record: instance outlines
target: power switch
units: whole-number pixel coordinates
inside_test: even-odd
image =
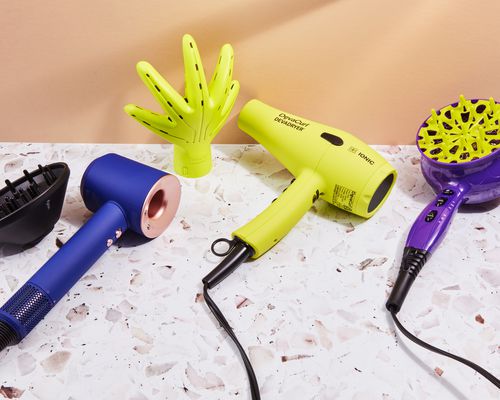
[[[436,203],[436,206],[439,207],[443,206],[447,201],[447,198],[442,197],[438,199]]]
[[[437,214],[437,212],[436,210],[432,210],[426,215],[425,220],[426,222],[430,222],[433,221]]]
[[[341,146],[345,143],[344,142],[342,138],[338,136],[327,132],[323,132],[320,136],[324,139],[328,141],[330,143],[336,146]]]

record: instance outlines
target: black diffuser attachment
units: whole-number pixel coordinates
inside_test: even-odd
[[[38,169],[31,172],[24,170],[24,176],[14,181],[6,180],[6,187],[0,190],[0,243],[22,246],[31,246],[37,243],[52,230],[61,213],[70,172],[68,165],[61,162],[44,166],[38,165]]]

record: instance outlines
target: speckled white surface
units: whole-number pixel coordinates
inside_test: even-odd
[[[269,154],[259,146],[223,145],[214,146],[214,170],[209,176],[195,180],[181,179],[183,191],[180,209],[172,225],[161,237],[137,247],[113,246],[25,340],[0,355],[0,396],[26,399],[249,399],[247,378],[235,350],[208,312],[201,295],[201,279],[219,260],[207,251],[215,238],[226,236],[253,217],[290,183],[291,175]],[[415,147],[377,147],[399,171],[398,183],[388,201],[372,219],[366,221],[319,201],[290,234],[263,257],[240,268],[212,292],[215,299],[228,318],[253,361],[264,399],[302,400],[307,399],[405,399],[500,399],[495,388],[468,368],[424,350],[396,335],[383,305],[398,270],[404,239],[415,217],[434,195],[419,171],[419,160]],[[424,339],[469,358],[500,375],[500,208],[497,203],[459,214],[440,248],[424,268],[399,315],[409,329]],[[66,241],[90,215],[79,196],[79,181],[86,166],[95,157],[113,151],[165,170],[172,170],[172,148],[167,145],[92,145],[2,144],[0,168],[3,179],[17,177],[22,169],[57,160],[68,162],[72,171],[63,213],[53,232],[34,248],[14,255],[4,247],[0,264],[0,300],[2,304],[56,249],[56,238]]]

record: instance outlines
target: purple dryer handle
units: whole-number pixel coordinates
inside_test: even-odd
[[[459,184],[455,185],[450,184],[443,189],[436,197],[420,214],[410,230],[405,247],[409,247],[430,253],[433,253],[436,248],[442,241],[448,229],[452,219],[460,206],[464,201],[469,190],[469,186]]]
[[[386,305],[389,311],[397,313],[400,309],[415,279],[426,262],[443,239],[448,229],[452,219],[461,204],[467,200],[467,194],[470,190],[470,185],[462,183],[459,184],[451,183],[442,188],[435,198],[419,215],[410,230],[406,243],[399,273]]]

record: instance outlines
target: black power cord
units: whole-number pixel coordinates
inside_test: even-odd
[[[252,400],[260,400],[260,392],[256,376],[250,361],[244,349],[238,340],[231,326],[218,307],[210,296],[208,291],[217,285],[243,263],[254,254],[254,250],[246,243],[236,238],[230,241],[226,239],[218,239],[212,245],[212,252],[217,255],[226,257],[206,276],[202,279],[203,285],[203,294],[206,304],[221,326],[232,340],[236,346],[242,358],[248,377]],[[224,242],[230,246],[224,253],[216,252],[215,245],[220,242]]]
[[[253,249],[246,243],[237,238],[231,241],[224,239],[218,239],[212,245],[212,250],[214,254],[225,257],[216,268],[203,278],[203,293],[205,301],[210,310],[236,346],[242,358],[249,380],[252,400],[260,400],[260,392],[256,376],[250,361],[229,323],[208,293],[208,291],[218,284],[255,253]],[[418,249],[406,248],[401,269],[394,287],[386,305],[398,329],[410,340],[426,349],[445,356],[460,362],[476,371],[500,389],[500,380],[483,368],[468,360],[433,346],[414,336],[401,324],[396,315],[399,311],[407,294],[420,270],[428,258],[428,254]],[[229,246],[226,252],[222,253],[217,252],[214,247],[218,242],[226,242]]]
[[[492,374],[480,366],[466,359],[443,350],[433,346],[415,336],[406,329],[401,323],[398,319],[395,312],[391,312],[391,315],[396,325],[401,332],[409,339],[415,343],[426,349],[441,355],[448,357],[457,361],[471,368],[480,374],[500,389],[500,380]]]
[[[390,313],[398,329],[409,339],[415,343],[428,350],[455,360],[471,368],[480,374],[500,389],[500,380],[483,368],[476,364],[466,359],[440,349],[429,344],[418,338],[404,328],[396,315],[400,310],[408,293],[420,271],[430,256],[430,253],[424,250],[408,246],[404,250],[400,270],[390,295],[386,303],[386,308]]]
[[[242,346],[238,340],[233,330],[220,310],[208,293],[208,288],[206,283],[203,288],[203,295],[207,305],[221,326],[232,340],[238,349],[244,364],[248,377],[252,399],[253,400],[260,400],[261,398],[258,384],[256,376],[250,361]]]

